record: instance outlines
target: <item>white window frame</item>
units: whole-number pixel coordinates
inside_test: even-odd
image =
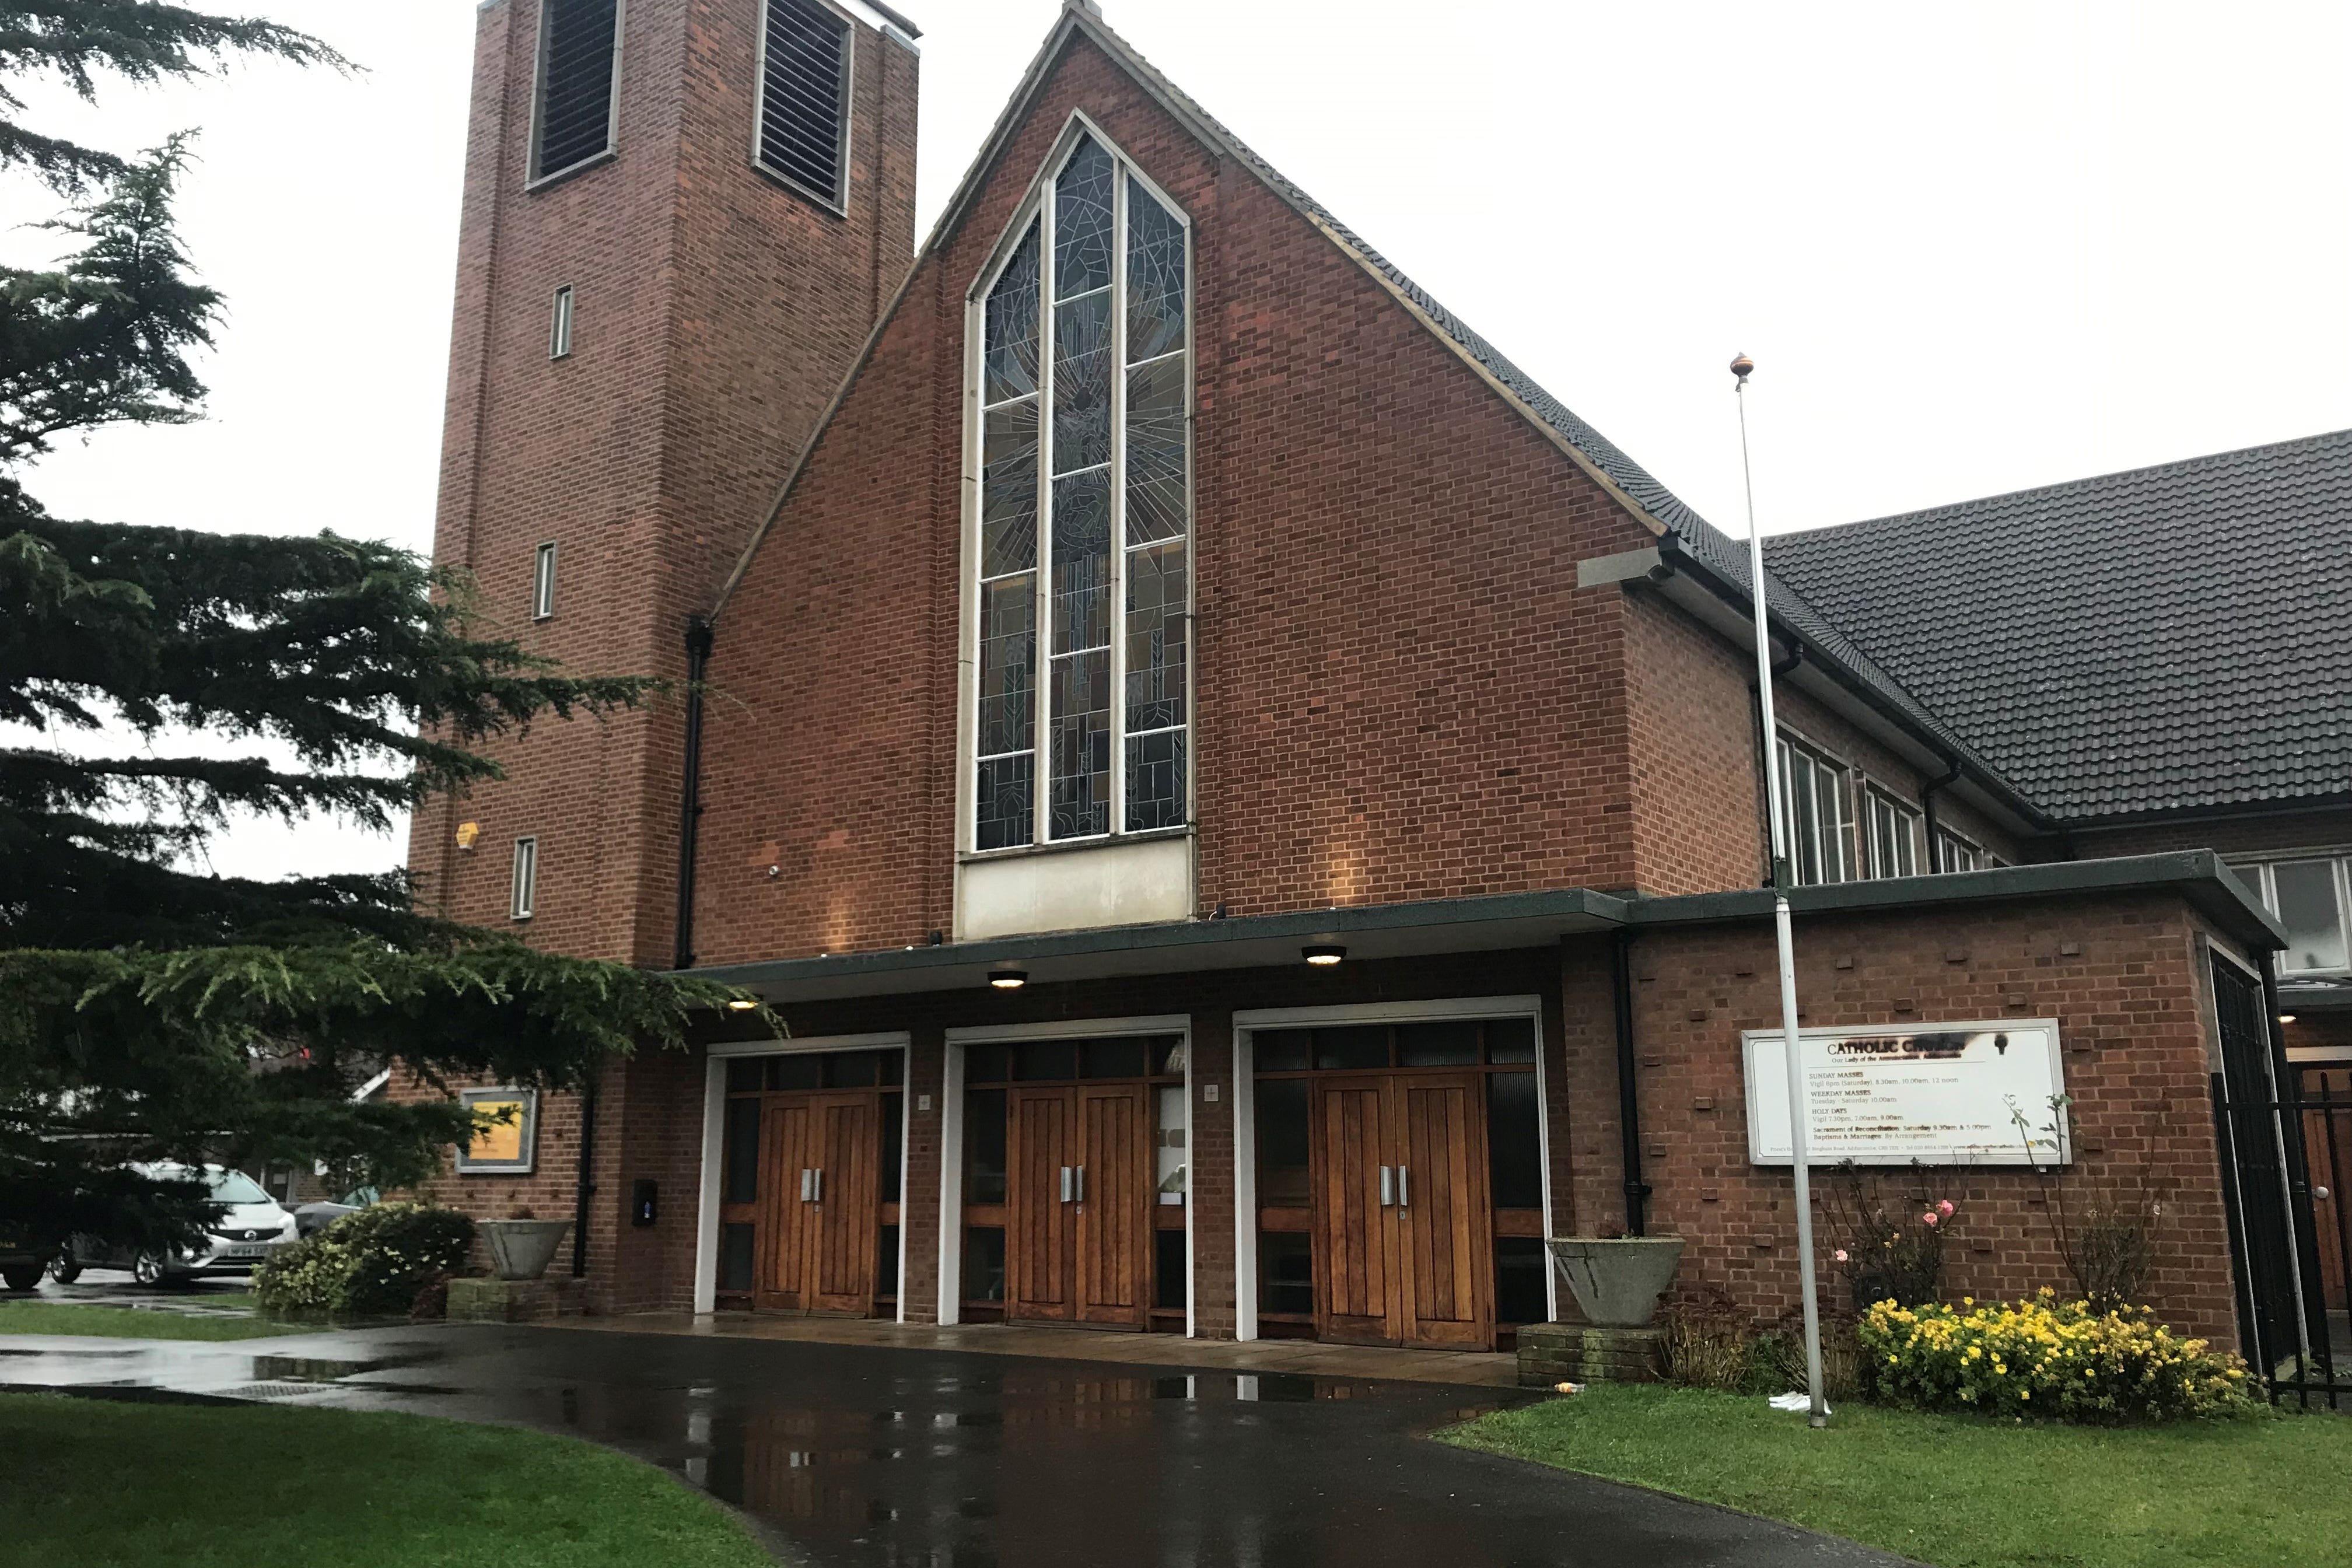
[[[545,104],[546,75],[551,37],[549,12],[552,0],[541,0],[537,17],[532,106],[527,151],[530,171],[525,190],[539,188],[616,155],[627,0],[614,0],[614,18],[605,144],[601,149],[558,168],[545,170],[539,165]]]
[[[1172,1036],[1181,1038],[1184,1062],[1185,1211],[1186,1291],[1184,1338],[1196,1338],[1199,1260],[1197,1247],[1198,1147],[1194,1034],[1189,1014],[1041,1022],[1019,1025],[954,1027],[945,1030],[945,1059],[942,1073],[937,1324],[949,1327],[961,1321],[962,1199],[966,1047],[971,1045],[1059,1039]]]
[[[1938,873],[1991,868],[1997,862],[1995,858],[1982,846],[1965,835],[1939,824],[1936,832],[1935,868]],[[1963,867],[1954,865],[1955,855],[1966,858],[1970,863]]]
[[[846,217],[850,177],[858,25],[854,16],[828,0],[806,0],[811,4],[832,13],[845,24],[841,92],[835,190],[818,191],[764,160],[765,100],[768,83],[767,57],[770,10],[775,0],[760,0],[756,23],[758,29],[750,162],[758,172],[814,202],[835,216]]]
[[[2258,859],[2230,860],[2230,868],[2255,891],[2263,907],[2276,918],[2280,912],[2274,872],[2279,865],[2324,860],[2331,864],[2339,935],[2345,940],[2348,960],[2352,960],[2352,851],[2342,847],[2317,847],[2287,851],[2266,852]],[[2289,967],[2290,950],[2280,954],[2280,976],[2334,975],[2352,973],[2352,964],[2305,969]]]
[[[1538,1155],[1542,1173],[1542,1226],[1545,1237],[1558,1235],[1553,1217],[1554,1171],[1549,1136],[1549,1100],[1542,996],[1530,994],[1235,1011],[1232,1022],[1234,1068],[1231,1086],[1234,1161],[1236,1341],[1255,1341],[1259,1336],[1257,1208],[1255,1187],[1255,1035],[1257,1030],[1439,1021],[1528,1018],[1535,1034]],[[1557,1268],[1546,1268],[1547,1319],[1557,1321],[1559,1310]]]
[[[532,585],[531,618],[535,621],[544,621],[553,618],[554,600],[559,546],[555,541],[541,542],[535,549]]]
[[[909,1031],[895,1031],[780,1040],[768,1038],[715,1042],[708,1049],[692,1310],[704,1315],[716,1310],[716,1269],[719,1242],[728,1065],[738,1058],[851,1050],[898,1050],[901,1054],[901,1136],[898,1322],[907,1322],[908,1299],[906,1268],[911,1210],[908,1186],[915,1095]]]
[[[568,283],[556,288],[551,296],[549,357],[551,361],[569,357],[572,350],[572,332],[576,287]]]
[[[1075,110],[969,292],[966,303],[966,465],[962,657],[970,675],[959,702],[959,854],[966,858],[1006,857],[1192,833],[1197,804],[1197,672],[1193,630],[1197,603],[1197,254],[1191,215],[1087,115]],[[1129,547],[1126,538],[1127,375],[1125,309],[1112,310],[1111,507],[1111,790],[1106,833],[1055,837],[1051,835],[1052,437],[1054,189],[1082,138],[1091,137],[1114,160],[1122,177],[1114,182],[1114,300],[1125,305],[1129,178],[1141,185],[1180,225],[1185,244],[1185,326],[1181,353],[1185,357],[1185,723],[1186,753],[1183,821],[1171,826],[1131,830],[1127,827],[1127,595]],[[977,687],[981,637],[981,489],[985,435],[985,310],[988,296],[1034,223],[1037,226],[1040,263],[1037,468],[1039,479],[1033,698],[1032,833],[1028,843],[979,849]]]
[[[539,840],[536,835],[520,836],[515,840],[510,885],[510,919],[517,923],[533,919],[535,909],[535,889],[539,853]]]
[[[1861,782],[1859,788],[1864,806],[1868,876],[1875,879],[1922,875],[1925,844],[1924,814],[1920,808],[1876,783]],[[1883,808],[1894,820],[1904,839],[1902,848],[1908,850],[1909,868],[1900,867],[1900,856],[1883,832],[1880,813]]]
[[[1859,843],[1853,814],[1857,794],[1863,785],[1858,771],[1822,746],[1783,726],[1776,738],[1773,765],[1780,769],[1784,837],[1795,886],[1811,886],[1858,880]],[[1825,857],[1818,867],[1809,868],[1801,860],[1793,762],[1801,752],[1818,773],[1830,773],[1840,784],[1831,792],[1836,819],[1833,833],[1822,832],[1825,821],[1816,813],[1816,839],[1825,847],[1834,841],[1839,861],[1833,875]],[[1818,806],[1822,794],[1817,787],[1813,795]]]

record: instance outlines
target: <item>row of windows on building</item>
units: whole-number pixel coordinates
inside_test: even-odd
[[[2291,973],[2325,973],[2352,971],[2352,856],[2337,853],[2300,851],[2278,858],[2231,863],[2232,867],[2284,929],[2289,942],[2280,959],[2281,972]]]
[[[855,32],[847,19],[821,0],[764,0],[750,135],[752,163],[762,172],[839,213],[846,208],[849,100]],[[541,0],[530,166],[532,183],[551,180],[610,156],[615,151],[624,0]]]
[[[2004,863],[1966,837],[1939,825],[1930,842],[1923,811],[1885,787],[1802,741],[1784,733],[1778,737],[1776,751],[1781,787],[1783,825],[1793,881],[1804,885],[1989,868]]]

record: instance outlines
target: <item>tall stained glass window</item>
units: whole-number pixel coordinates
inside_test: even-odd
[[[983,300],[974,847],[983,850],[1182,826],[1187,816],[1190,424],[1188,233],[1184,223],[1096,140],[1079,137]]]

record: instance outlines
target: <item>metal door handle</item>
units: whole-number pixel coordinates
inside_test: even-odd
[[[1076,1178],[1076,1200],[1083,1205],[1085,1201],[1085,1166],[1081,1164],[1075,1167]]]
[[[1393,1167],[1384,1164],[1380,1167],[1380,1205],[1385,1207],[1394,1203],[1394,1175]]]
[[[814,1201],[821,1204],[823,1200],[823,1172],[821,1167],[813,1170],[814,1196]]]
[[[800,1192],[801,1202],[807,1203],[813,1201],[814,1172],[809,1168],[804,1168],[801,1171]]]
[[[1073,1201],[1074,1187],[1073,1168],[1067,1165],[1059,1167],[1060,1182],[1060,1201],[1066,1203]]]
[[[1398,1206],[1402,1208],[1410,1205],[1409,1190],[1409,1175],[1408,1167],[1401,1164],[1397,1168]]]

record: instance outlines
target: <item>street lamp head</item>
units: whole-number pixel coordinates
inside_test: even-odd
[[[1737,383],[1742,385],[1755,369],[1754,361],[1743,353],[1737,355],[1730,363],[1729,368],[1736,379]]]

